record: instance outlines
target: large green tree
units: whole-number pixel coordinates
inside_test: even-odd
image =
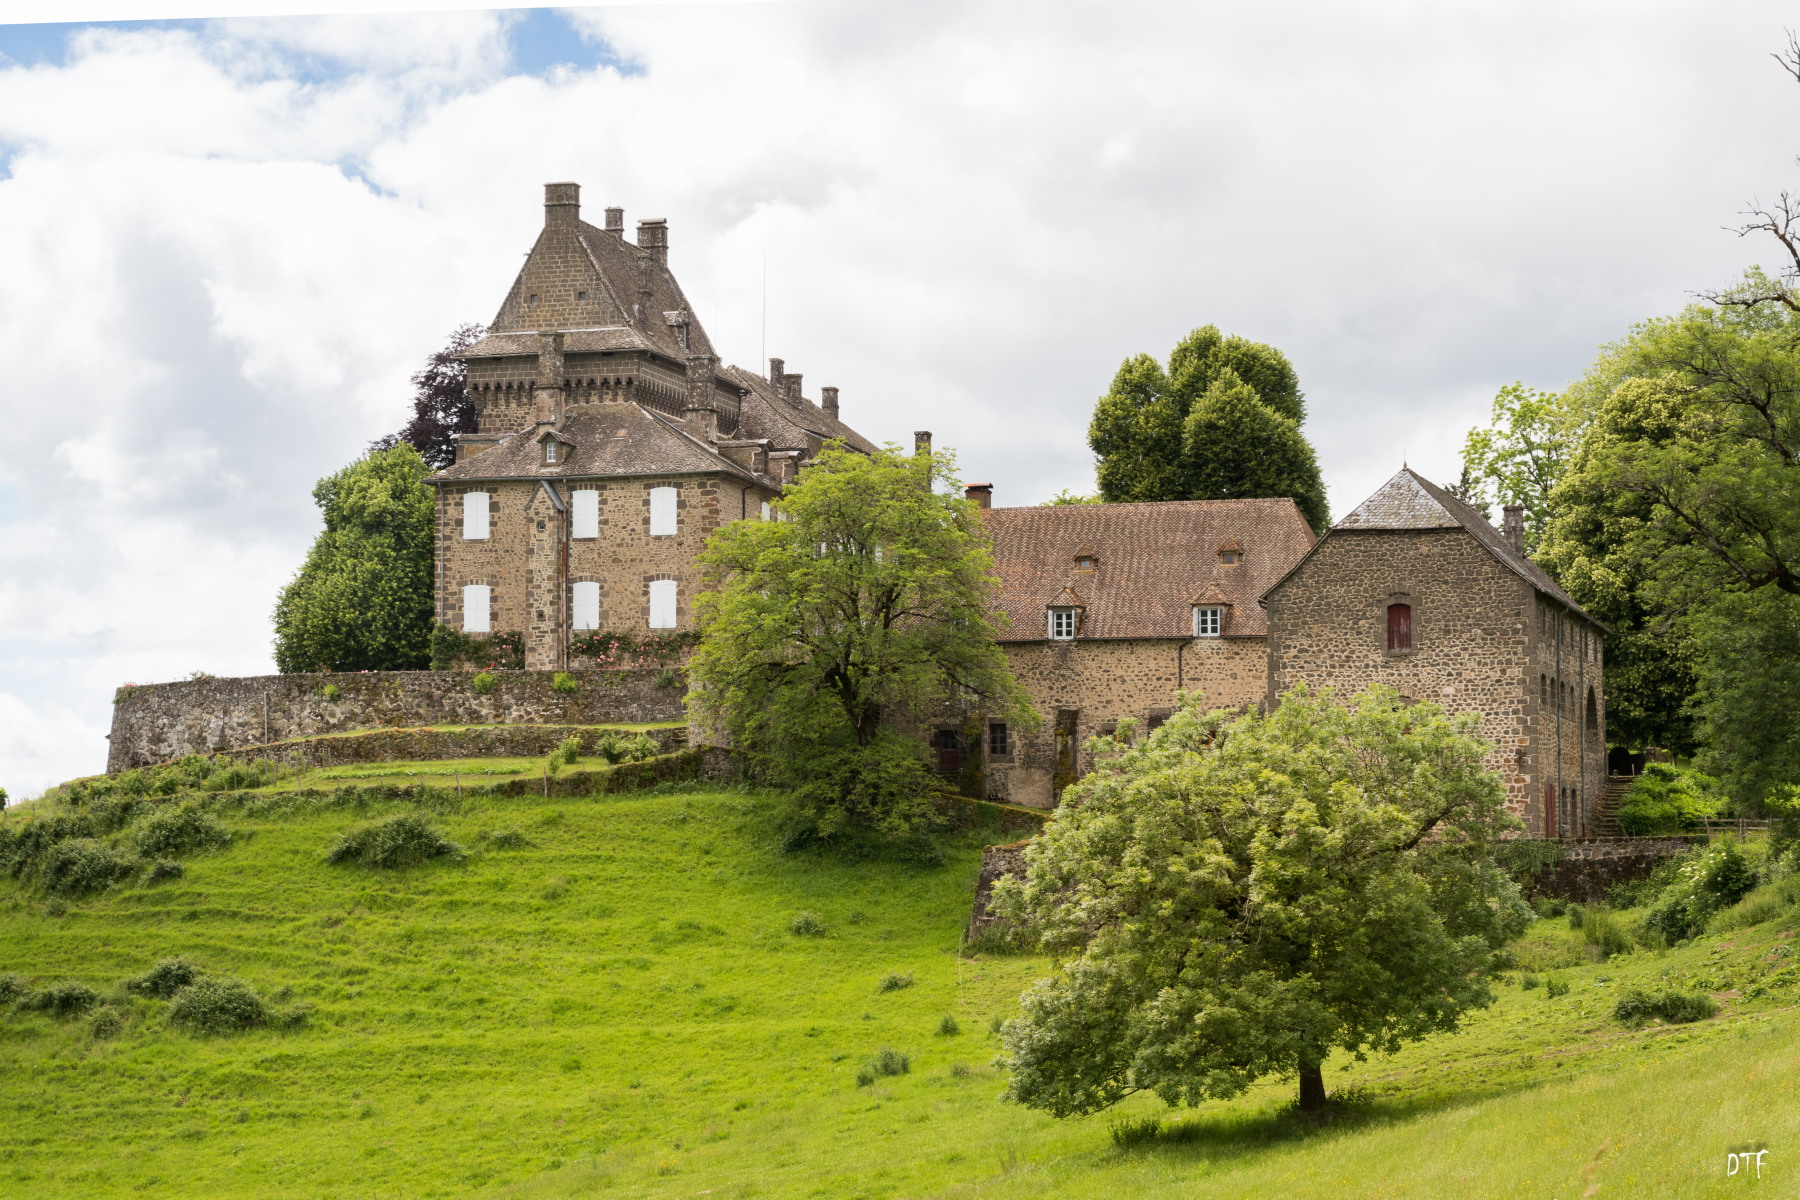
[[[1063,964],[1024,995],[1022,1015],[1003,1026],[1012,1098],[1060,1116],[1092,1113],[1142,1090],[1173,1105],[1234,1096],[1265,1074],[1297,1075],[1302,1108],[1325,1103],[1321,1065],[1332,1050],[1391,1052],[1407,1041],[1454,1029],[1465,1011],[1488,1004],[1501,948],[1528,920],[1518,889],[1488,856],[1492,840],[1518,826],[1504,810],[1501,782],[1485,766],[1474,713],[1454,718],[1379,686],[1342,704],[1331,692],[1290,691],[1273,714],[1202,711],[1194,701],[1141,741],[1100,742],[1096,771],[1065,793],[1057,818],[1027,848],[1027,875],[996,886],[998,911],[1035,928]]]
[[[947,454],[903,456],[893,447],[868,456],[831,444],[772,507],[772,521],[737,521],[719,529],[702,555],[710,586],[696,601],[702,640],[689,665],[690,701],[702,723],[724,730],[762,773],[790,790],[820,836],[830,836],[853,826],[905,833],[929,821],[938,784],[927,766],[924,743],[914,727],[948,712],[982,712],[1029,727],[1036,719],[995,640],[992,597],[996,584],[978,508],[960,495]]]
[[[436,509],[432,489],[423,482],[431,470],[414,447],[404,443],[386,450],[376,450],[316,484],[313,494],[326,523],[296,577],[283,589],[275,610],[275,658],[281,672],[420,669],[428,666],[433,609],[433,535]]]
[[[1288,496],[1294,498],[1315,529],[1323,529],[1329,520],[1323,485],[1312,450],[1299,430],[1305,407],[1293,367],[1279,350],[1207,326],[1193,331],[1172,351],[1167,368],[1145,353],[1123,362],[1108,392],[1097,401],[1089,432],[1102,499],[1111,502]]]
[[[1549,517],[1549,494],[1559,480],[1579,432],[1569,405],[1560,394],[1540,391],[1515,383],[1502,388],[1494,399],[1490,425],[1470,430],[1465,441],[1463,498],[1488,513],[1491,504],[1523,506],[1525,545],[1528,554],[1536,551]]]

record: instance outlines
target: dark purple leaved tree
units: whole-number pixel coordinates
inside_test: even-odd
[[[397,433],[387,435],[370,444],[372,449],[388,449],[403,442],[412,445],[435,471],[454,464],[456,452],[452,434],[477,432],[477,411],[466,391],[467,363],[455,355],[474,343],[484,333],[484,326],[472,323],[454,329],[446,343],[411,380],[415,388],[412,417]]]

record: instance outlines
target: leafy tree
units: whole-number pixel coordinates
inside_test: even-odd
[[[1104,503],[1098,495],[1092,495],[1076,493],[1068,489],[1060,491],[1048,501],[1044,502],[1038,506],[1089,505]]]
[[[906,728],[948,709],[982,710],[1029,727],[1036,719],[996,643],[990,603],[995,582],[978,509],[957,490],[947,454],[903,456],[893,447],[867,457],[832,443],[772,507],[775,520],[734,522],[718,530],[701,556],[711,587],[696,599],[702,640],[689,664],[690,700],[700,720],[726,732],[762,772],[791,790],[817,833],[828,837],[854,825],[902,833],[926,823],[939,785],[927,767],[923,741]]]
[[[1228,499],[1291,496],[1313,529],[1323,529],[1329,522],[1329,512],[1314,452],[1294,422],[1261,402],[1254,390],[1227,367],[1193,406],[1183,425],[1184,456],[1195,498]]]
[[[426,366],[410,378],[414,388],[413,416],[397,433],[386,435],[370,445],[373,450],[386,450],[403,443],[414,447],[434,471],[453,466],[457,454],[452,434],[478,432],[478,412],[466,392],[467,364],[457,355],[480,338],[485,331],[483,325],[464,324],[452,332],[443,348],[432,355]]]
[[[1090,447],[1096,452],[1101,499],[1111,502],[1225,498],[1249,496],[1293,496],[1318,529],[1326,522],[1322,484],[1309,450],[1303,457],[1284,451],[1290,474],[1272,477],[1265,461],[1245,463],[1235,457],[1249,438],[1249,431],[1234,431],[1217,443],[1189,435],[1189,417],[1210,392],[1237,394],[1241,386],[1271,413],[1292,425],[1278,435],[1284,446],[1293,441],[1304,418],[1303,398],[1293,367],[1279,350],[1207,327],[1195,330],[1172,350],[1167,371],[1150,355],[1140,354],[1123,362],[1108,393],[1098,400],[1089,430]],[[1269,429],[1260,414],[1234,407],[1231,413]]]
[[[1274,713],[1203,711],[1193,696],[1170,721],[1141,740],[1099,740],[1096,772],[1066,792],[1057,817],[1027,848],[1027,875],[998,884],[995,903],[1008,918],[1031,923],[1064,964],[1023,996],[1023,1014],[1001,1030],[1013,1073],[1009,1097],[1060,1116],[1092,1113],[1146,1089],[1171,1105],[1235,1096],[1265,1074],[1297,1074],[1302,1108],[1325,1104],[1321,1064],[1332,1050],[1393,1052],[1404,1042],[1453,1029],[1467,1010],[1490,1003],[1500,949],[1529,919],[1516,885],[1490,860],[1489,843],[1518,824],[1504,811],[1502,783],[1482,763],[1489,746],[1473,735],[1476,713],[1453,718],[1379,685],[1343,704],[1329,692],[1290,691]]]
[[[1771,587],[1749,592],[1728,592],[1695,610],[1686,624],[1693,630],[1702,661],[1696,707],[1706,742],[1700,760],[1719,776],[1728,796],[1751,811],[1767,810],[1769,793],[1800,781],[1800,728],[1793,716],[1800,699],[1800,599]]]
[[[275,609],[275,658],[280,671],[418,669],[428,666],[433,612],[433,545],[435,498],[424,480],[431,470],[415,448],[405,445],[374,451],[317,484],[313,494],[326,522],[296,577],[283,589]]]
[[[1463,498],[1487,513],[1490,496],[1500,504],[1524,506],[1524,531],[1527,554],[1536,550],[1548,518],[1550,492],[1561,477],[1576,436],[1571,412],[1562,395],[1530,389],[1516,382],[1501,389],[1494,399],[1490,426],[1471,430],[1465,439]]]

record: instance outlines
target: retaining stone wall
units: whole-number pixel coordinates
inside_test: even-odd
[[[1601,900],[1609,888],[1619,883],[1645,878],[1664,860],[1689,852],[1705,838],[1671,837],[1630,837],[1569,840],[1561,843],[1561,856],[1558,862],[1537,874],[1526,887],[1529,894],[1551,896],[1582,902]]]
[[[432,725],[583,725],[684,720],[685,677],[675,672],[675,687],[657,686],[658,671],[569,671],[581,685],[574,694],[554,691],[550,671],[495,671],[495,686],[485,695],[475,690],[471,671],[431,671],[305,674],[198,680],[121,688],[116,695],[107,769],[109,773],[185,756],[359,729],[418,727]],[[338,693],[326,699],[328,686]]]
[[[1029,840],[1011,844],[985,847],[977,882],[971,919],[966,934],[971,937],[996,923],[999,919],[988,909],[994,884],[1004,876],[1024,876],[1025,866],[1024,852]]]
[[[366,763],[439,760],[478,757],[535,757],[549,755],[565,738],[576,737],[584,755],[592,755],[607,731],[593,726],[572,725],[482,726],[463,730],[403,729],[368,731],[237,748],[224,752],[234,761],[274,760],[288,767],[313,768]],[[657,743],[660,753],[669,753],[687,746],[687,727],[679,726],[644,731]]]

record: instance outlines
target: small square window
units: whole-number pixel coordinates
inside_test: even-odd
[[[1074,608],[1049,608],[1048,636],[1052,640],[1071,640],[1075,637],[1076,627],[1076,612]]]
[[[1215,606],[1195,606],[1193,610],[1193,637],[1215,637],[1220,636],[1222,621],[1222,608]]]
[[[1239,556],[1238,552],[1232,551],[1224,551],[1219,554],[1219,560],[1222,565],[1236,565],[1239,561]]]
[[[1010,736],[1008,726],[1001,722],[990,722],[988,730],[988,749],[991,756],[1004,756],[1010,754]]]
[[[1078,556],[1075,560],[1075,569],[1079,571],[1092,571],[1096,569],[1097,561],[1093,556]]]

